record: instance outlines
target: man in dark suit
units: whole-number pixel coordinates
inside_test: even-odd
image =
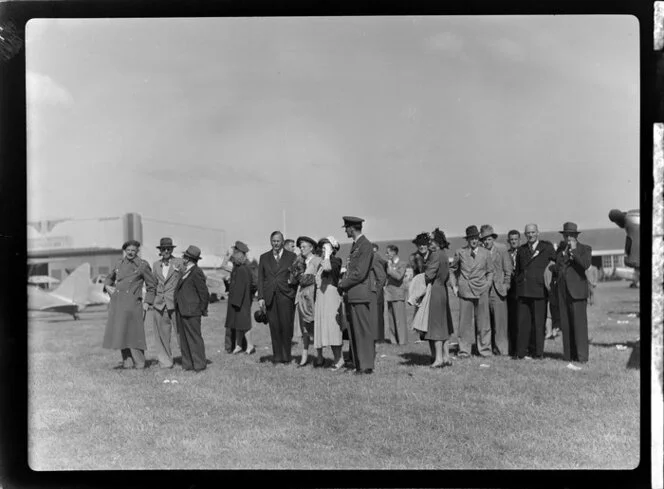
[[[193,370],[199,372],[205,369],[207,365],[204,343],[201,332],[201,316],[208,316],[209,293],[204,272],[196,265],[201,256],[200,248],[192,245],[187,248],[182,257],[184,270],[175,290],[175,298],[176,314],[182,357],[182,369],[187,370]]]
[[[374,254],[371,271],[371,288],[373,295],[371,305],[371,310],[372,319],[375,323],[376,337],[377,342],[385,342],[385,328],[384,311],[385,307],[384,292],[384,288],[387,278],[386,267],[387,269],[387,261],[379,253],[379,246],[373,243],[372,248]]]
[[[375,333],[371,316],[370,305],[372,295],[370,273],[374,256],[371,243],[362,233],[362,224],[365,220],[355,217],[343,216],[344,226],[347,236],[353,240],[346,273],[343,279],[338,283],[338,291],[347,293],[347,300],[350,310],[351,321],[349,329],[349,335],[356,374],[369,374],[373,372],[375,356]]]
[[[274,365],[292,362],[291,351],[292,345],[296,287],[288,282],[290,268],[296,258],[295,254],[284,249],[284,241],[283,234],[279,231],[274,231],[270,237],[272,250],[265,253],[260,256],[258,268],[258,293],[259,307],[266,312],[269,324],[273,351],[273,360]]]
[[[559,248],[556,255],[556,267],[558,271],[558,294],[564,354],[564,360],[569,361],[587,362],[589,353],[588,340],[587,311],[588,285],[586,270],[591,266],[592,247],[578,243],[578,228],[576,224],[571,222],[565,222],[562,232],[565,245]]]
[[[526,243],[519,248],[516,259],[516,273],[515,282],[518,301],[517,312],[518,322],[516,358],[521,359],[526,358],[529,350],[531,355],[538,359],[543,359],[545,323],[546,319],[547,298],[544,277],[544,272],[550,261],[555,261],[555,251],[551,242],[539,240],[539,232],[536,224],[528,224],[525,228]]]

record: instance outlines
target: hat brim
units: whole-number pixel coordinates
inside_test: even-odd
[[[490,237],[494,238],[492,239],[497,239],[498,235],[496,233],[492,233],[492,234],[484,236],[481,236],[480,234],[480,239],[484,239]]]
[[[471,235],[466,235],[465,238],[466,239],[480,238],[480,235],[478,234],[473,234]]]
[[[296,246],[299,248],[302,242],[306,242],[310,244],[315,248],[317,245],[316,241],[312,240],[314,239],[304,238],[299,238],[296,242]]]
[[[185,252],[184,254],[183,252],[183,257],[186,257],[196,261],[199,261],[201,258],[201,256],[197,257],[195,257]]]
[[[581,231],[566,231],[562,230],[564,231],[559,231],[559,233],[564,235],[565,234],[576,235],[581,234]]]
[[[158,249],[163,249],[167,248],[168,249],[172,249],[176,247],[176,245],[170,245],[162,246],[160,245],[155,247]]]

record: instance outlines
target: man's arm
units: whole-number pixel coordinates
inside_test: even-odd
[[[207,316],[207,312],[209,301],[209,291],[206,282],[206,277],[203,271],[199,268],[197,268],[197,273],[193,274],[192,278],[194,286],[201,302],[201,312],[200,310],[202,316]]]
[[[257,288],[258,294],[257,296],[259,301],[264,300],[263,288],[263,284],[265,276],[264,269],[264,261],[262,255],[259,260],[258,271]]]
[[[459,250],[456,250],[454,256],[453,260],[449,267],[449,282],[456,294],[457,287],[458,289],[457,277],[460,267],[460,254]]]
[[[145,302],[149,305],[153,305],[156,295],[157,279],[153,273],[148,263],[144,261],[141,267],[141,273],[143,278],[145,282],[146,288]]]
[[[504,271],[503,283],[506,291],[510,290],[511,283],[511,279],[514,267],[512,261],[510,254],[504,249],[501,254],[503,271]]]
[[[591,263],[592,250],[590,246],[584,245],[577,245],[576,249],[570,251],[570,257],[572,265],[585,274],[585,270],[590,267]]]

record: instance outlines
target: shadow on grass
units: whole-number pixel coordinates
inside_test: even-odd
[[[432,363],[432,359],[430,355],[412,352],[406,352],[399,355],[406,360],[400,364],[402,365],[411,366],[415,365],[418,366],[427,366]]]
[[[589,345],[604,348],[615,348],[619,345],[624,345],[632,350],[626,366],[627,369],[640,369],[640,341],[628,341],[626,342],[604,343],[590,342]]]
[[[545,359],[563,360],[565,358],[564,357],[563,353],[559,352],[544,352],[543,355]]]

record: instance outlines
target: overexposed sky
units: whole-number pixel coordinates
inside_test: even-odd
[[[587,229],[612,226],[607,217],[610,208],[638,208],[639,114],[638,21],[630,16],[523,16],[515,17],[441,17],[122,19],[31,20],[27,26],[26,47],[28,114],[28,219],[104,217],[136,212],[152,218],[226,229],[227,245],[236,240],[267,245],[269,232],[282,227],[285,210],[288,236],[307,235],[318,238],[331,234],[344,241],[341,215],[364,216],[366,235],[372,240],[406,238],[439,225],[449,236],[462,235],[467,225],[493,224],[499,234],[535,221],[543,230],[558,229],[568,219]]]

